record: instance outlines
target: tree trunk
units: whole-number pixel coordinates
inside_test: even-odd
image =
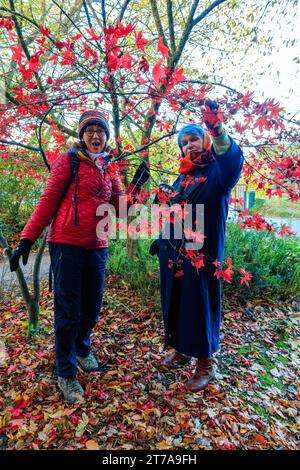
[[[28,336],[31,337],[38,333],[39,307],[39,302],[34,299],[31,296],[28,305],[27,303],[28,315],[29,322],[28,327]]]
[[[40,268],[42,257],[46,243],[47,230],[46,230],[43,237],[41,244],[38,251],[34,265],[33,278],[33,291],[31,295],[28,285],[21,267],[19,266],[16,272],[16,274],[21,292],[27,308],[28,314],[28,336],[34,336],[38,331],[39,308],[40,292]],[[4,251],[4,255],[5,254],[9,260],[13,252],[12,251],[0,228],[0,244]]]
[[[140,250],[139,240],[129,238],[128,237],[126,246],[127,252],[128,257],[133,260],[139,256]]]

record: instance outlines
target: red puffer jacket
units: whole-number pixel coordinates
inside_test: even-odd
[[[79,172],[72,182],[64,198],[62,199],[65,190],[71,177],[70,156],[66,153],[57,158],[51,167],[51,171],[47,181],[47,186],[35,210],[30,218],[21,235],[21,239],[28,238],[34,243],[51,220],[54,215],[49,231],[47,241],[82,246],[88,249],[95,249],[109,246],[107,239],[98,239],[96,232],[96,227],[100,220],[108,215],[97,216],[96,212],[99,205],[106,203],[112,204],[116,210],[116,215],[119,216],[119,201],[127,207],[127,197],[122,190],[120,180],[112,177],[107,169],[102,174],[91,160],[80,158]],[[76,222],[74,196],[77,183],[77,198],[78,216]]]

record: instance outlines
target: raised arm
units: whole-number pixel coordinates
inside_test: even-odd
[[[222,113],[216,101],[207,100],[205,103],[205,109],[203,112],[203,116],[207,129],[211,136],[213,144],[212,148],[217,166],[218,178],[221,186],[225,192],[226,192],[232,189],[238,181],[241,174],[244,158],[241,149],[231,137],[227,133],[222,124],[223,118]]]

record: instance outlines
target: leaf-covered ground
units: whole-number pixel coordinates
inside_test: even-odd
[[[222,331],[222,345],[218,356],[218,375],[205,391],[194,394],[187,391],[185,384],[193,368],[193,364],[182,369],[167,371],[159,367],[162,356],[162,327],[157,299],[141,298],[123,282],[109,276],[106,285],[106,292],[102,315],[93,337],[93,349],[105,366],[104,372],[88,374],[79,372],[78,376],[86,391],[85,405],[67,406],[56,386],[53,339],[52,298],[45,288],[42,295],[40,323],[41,335],[30,343],[26,336],[26,312],[20,298],[1,301],[0,365],[0,449],[147,449],[185,449],[189,450],[240,449],[297,449],[299,445],[299,425],[297,388],[299,375],[299,358],[297,354],[297,302],[289,306],[259,299],[242,307],[233,306],[225,310]]]

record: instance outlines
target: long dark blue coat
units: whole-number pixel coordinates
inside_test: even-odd
[[[194,175],[194,184],[190,184],[183,190],[182,184],[186,175],[182,175],[173,183],[173,188],[181,194],[194,209],[197,204],[204,204],[204,235],[206,236],[203,247],[200,252],[204,254],[204,267],[197,269],[191,264],[190,260],[180,255],[180,248],[184,248],[184,237],[178,240],[174,239],[174,225],[170,224],[171,235],[169,240],[164,239],[161,234],[158,241],[159,252],[161,301],[165,330],[165,348],[170,345],[180,352],[194,357],[209,358],[218,350],[221,315],[221,283],[214,275],[216,267],[211,263],[217,259],[222,262],[224,249],[226,219],[228,212],[230,193],[240,176],[243,163],[242,151],[231,138],[231,148],[223,155],[216,155],[213,150],[215,160],[199,171]],[[184,273],[183,277],[174,278],[176,261],[181,261],[180,268]],[[195,181],[199,178],[207,178],[204,182]],[[170,259],[174,264],[170,269]]]

